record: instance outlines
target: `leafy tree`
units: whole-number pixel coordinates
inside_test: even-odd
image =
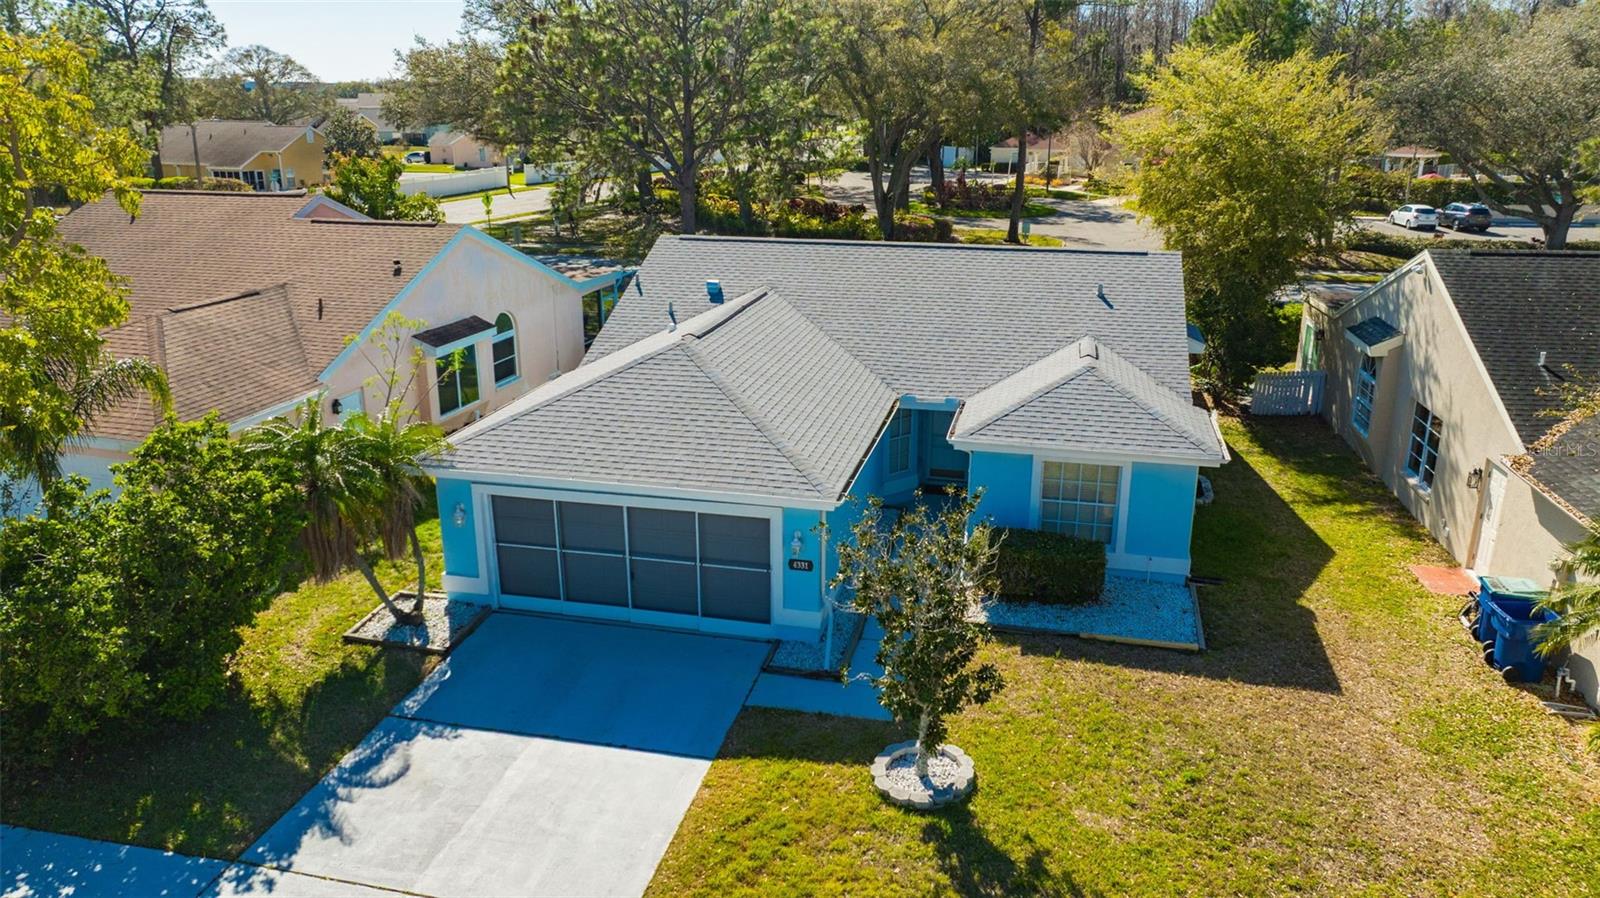
[[[1199,43],[1226,47],[1249,39],[1251,52],[1258,58],[1276,60],[1287,59],[1306,44],[1311,24],[1311,8],[1307,0],[1217,0],[1209,12],[1194,21],[1191,37]]]
[[[154,92],[151,103],[141,112],[147,134],[158,135],[163,127],[185,119],[189,111],[189,76],[204,57],[225,45],[225,31],[203,0],[79,0],[79,5],[98,11],[104,24],[104,34],[110,48],[109,59],[135,67],[151,79]],[[153,169],[159,176],[161,162],[158,143],[153,149]],[[110,72],[102,80],[119,80],[119,73]]]
[[[379,154],[376,129],[367,120],[351,110],[337,105],[319,127],[325,138],[327,152],[339,156],[362,157],[373,157]]]
[[[325,191],[329,197],[375,219],[443,222],[444,216],[436,199],[425,194],[405,195],[399,188],[399,177],[404,169],[404,163],[393,155],[379,155],[374,157],[344,156],[335,158],[331,183]]]
[[[420,131],[426,126],[445,124],[485,142],[499,144],[505,142],[495,92],[504,55],[502,48],[495,43],[469,36],[434,45],[420,38],[411,49],[396,53],[400,75],[389,87],[389,95],[383,106],[384,115],[399,129]]]
[[[128,313],[125,293],[104,262],[59,239],[55,211],[45,199],[59,196],[74,205],[99,200],[109,191],[130,215],[138,213],[139,196],[127,179],[141,168],[144,154],[129,132],[98,125],[87,92],[92,55],[52,33],[37,37],[0,32],[0,127],[8,136],[0,150],[0,474],[46,482],[57,474],[60,448],[85,430],[93,416],[140,388],[166,398],[158,371],[144,362],[110,359],[99,334],[122,323]]]
[[[1072,36],[1063,23],[1067,14],[1075,11],[1075,4],[1053,0],[1015,0],[999,9],[1006,14],[997,27],[1001,51],[995,67],[1005,74],[1001,81],[1005,88],[1000,105],[1009,133],[1018,140],[1017,161],[1007,235],[1007,242],[1023,243],[1020,226],[1026,200],[1027,143],[1030,134],[1053,134],[1068,121],[1075,99],[1075,75],[1069,50]]]
[[[317,87],[315,76],[293,58],[261,45],[233,47],[208,68],[197,84],[196,108],[204,115],[223,119],[260,120],[281,124],[289,124],[312,117],[327,109],[331,100]]]
[[[121,492],[114,500],[106,491],[90,494],[79,476],[50,485],[43,514],[0,523],[0,661],[5,687],[0,703],[9,753],[21,746],[49,751],[110,722],[146,713],[172,718],[192,718],[225,694],[228,658],[240,645],[239,631],[282,586],[293,565],[292,543],[299,529],[299,504],[293,488],[250,459],[216,414],[184,425],[169,419],[114,472]]]
[[[1004,686],[1000,673],[991,663],[978,664],[975,657],[986,636],[986,627],[970,619],[971,612],[997,590],[993,569],[996,550],[991,527],[985,522],[967,530],[980,495],[960,495],[936,513],[920,500],[886,524],[881,499],[872,497],[851,529],[851,539],[838,541],[839,570],[831,585],[850,588],[849,609],[874,616],[885,632],[876,657],[884,673],[873,680],[885,707],[901,722],[915,721],[917,732],[917,774],[926,778],[928,758],[947,737],[946,719],[968,705],[985,703]]]
[[[862,147],[867,160],[879,230],[886,240],[896,236],[895,211],[907,201],[912,166],[939,146],[942,134],[953,129],[949,118],[950,108],[972,107],[971,97],[956,90],[970,75],[983,73],[984,65],[956,52],[963,38],[986,13],[988,8],[967,0],[831,0],[823,7],[825,44],[830,51],[826,61],[839,106],[863,124]]]
[[[448,445],[440,428],[430,423],[405,420],[399,403],[391,404],[376,421],[360,413],[348,424],[359,451],[373,472],[375,512],[373,518],[384,553],[391,561],[403,558],[408,545],[416,568],[416,586],[414,603],[407,613],[414,619],[422,615],[426,585],[425,555],[417,535],[417,513],[432,482],[420,467],[420,460],[443,451]],[[369,571],[364,571],[370,584],[376,581]]]
[[[1555,655],[1568,649],[1572,644],[1600,631],[1600,528],[1594,528],[1582,539],[1567,547],[1570,557],[1566,564],[1578,578],[1574,581],[1557,587],[1540,606],[1561,615],[1555,621],[1536,627],[1534,635],[1539,641],[1537,649],[1541,655]]]
[[[501,99],[514,133],[561,147],[580,141],[594,154],[628,158],[636,169],[658,164],[679,190],[681,231],[694,233],[700,173],[717,155],[741,144],[758,124],[769,121],[767,103],[778,94],[768,86],[799,76],[789,51],[801,26],[793,3],[768,0],[558,0],[550,5],[539,27],[527,29],[507,51]]]
[[[1404,137],[1443,149],[1478,185],[1482,201],[1504,213],[1529,216],[1539,223],[1549,249],[1564,248],[1572,220],[1583,203],[1581,192],[1600,183],[1600,161],[1585,148],[1600,132],[1600,20],[1600,4],[1589,2],[1565,8],[1553,5],[1542,9],[1529,22],[1503,16],[1475,15],[1439,32],[1438,38],[1413,55],[1409,66],[1380,84],[1380,94]],[[1494,185],[1514,202],[1506,203],[1482,188]]]
[[[304,511],[300,541],[315,577],[326,582],[351,566],[359,570],[385,608],[401,623],[419,622],[425,573],[415,530],[415,512],[425,479],[417,465],[418,456],[443,448],[443,436],[433,425],[401,422],[393,405],[383,419],[373,422],[358,414],[347,427],[324,427],[320,399],[313,396],[302,405],[294,419],[277,417],[245,434],[248,450],[275,466],[295,485]],[[379,581],[363,549],[379,539],[391,557],[401,557],[408,539],[418,564],[418,599],[413,609],[401,609]]]
[[[1282,61],[1254,61],[1249,41],[1221,49],[1180,47],[1166,66],[1140,82],[1157,114],[1122,118],[1113,129],[1117,140],[1143,160],[1133,179],[1137,211],[1163,229],[1168,248],[1182,250],[1189,314],[1209,338],[1201,367],[1217,388],[1231,391],[1243,386],[1267,357],[1274,338],[1270,294],[1293,276],[1296,259],[1316,241],[1326,242],[1352,208],[1348,188],[1337,175],[1346,164],[1374,151],[1369,102],[1353,94],[1349,79],[1335,74],[1336,59],[1314,59],[1304,50]]]

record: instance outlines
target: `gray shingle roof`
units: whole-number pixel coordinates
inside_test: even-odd
[[[193,134],[188,123],[166,126],[160,134],[160,155],[166,164],[192,165],[197,144],[202,165],[226,169],[240,167],[262,152],[277,152],[285,149],[297,139],[303,139],[309,128],[299,125],[278,125],[263,121],[210,120],[197,122]]]
[[[1534,452],[1528,474],[1568,505],[1592,521],[1600,521],[1600,415],[1590,415],[1574,424],[1540,451]]]
[[[725,304],[539,388],[452,439],[456,449],[437,463],[439,469],[785,497],[822,502],[836,501],[847,489],[864,450],[874,442],[897,398],[884,384],[775,293],[759,291]]]
[[[967,245],[683,236],[660,237],[639,271],[637,287],[623,294],[590,352],[590,359],[602,357],[666,326],[666,303],[672,302],[681,321],[710,306],[703,283],[717,278],[730,298],[765,286],[773,289],[898,392],[929,400],[968,396],[1089,333],[1176,393],[1189,395],[1181,256],[1177,253],[1038,249]],[[1106,301],[1096,296],[1103,284]]]
[[[424,330],[413,334],[413,339],[431,347],[436,348],[450,344],[467,337],[493,330],[495,326],[477,315],[472,315],[442,325]]]
[[[1561,251],[1495,251],[1429,250],[1429,254],[1523,443],[1531,445],[1550,428],[1550,419],[1542,414],[1555,404],[1547,390],[1572,368],[1590,377],[1600,375],[1600,253]],[[1545,353],[1545,368],[1539,366],[1540,352]]]
[[[972,443],[1023,446],[1047,445],[1064,449],[1165,456],[1215,464],[1223,457],[1223,448],[1208,414],[1188,399],[1173,393],[1093,338],[1086,337],[986,389],[965,402],[952,425],[952,439]]]
[[[442,474],[501,475],[835,502],[844,495],[901,396],[967,399],[957,423],[975,440],[1047,442],[1053,446],[1218,463],[1226,457],[1207,415],[1192,405],[1187,369],[1187,337],[1179,256],[1168,253],[1059,252],[916,244],[664,237],[655,246],[582,366],[456,435],[454,451],[429,467]],[[729,302],[713,305],[706,296],[705,280],[720,279]]]

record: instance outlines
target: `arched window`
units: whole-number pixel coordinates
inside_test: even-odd
[[[518,375],[516,345],[514,327],[511,315],[501,312],[496,319],[496,331],[492,344],[493,372],[497,387],[503,385],[515,379]]]

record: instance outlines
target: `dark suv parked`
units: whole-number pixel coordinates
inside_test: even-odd
[[[1441,225],[1459,231],[1468,231],[1487,232],[1491,223],[1491,212],[1485,205],[1474,203],[1462,203],[1458,202],[1449,204],[1440,210],[1439,221]]]

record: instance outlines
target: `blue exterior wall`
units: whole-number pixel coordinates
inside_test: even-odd
[[[1135,462],[1132,466],[1132,475],[1129,490],[1125,555],[1175,559],[1189,559],[1198,469],[1191,466]]]
[[[1025,528],[1030,526],[1034,501],[1032,493],[1033,459],[1032,455],[978,451],[971,453],[969,468],[969,488],[975,491],[981,487],[984,491],[976,513],[979,519],[988,518],[995,526]]]
[[[444,573],[457,576],[475,578],[479,576],[478,549],[480,539],[486,538],[486,533],[480,533],[471,492],[471,481],[441,478],[436,481],[437,501],[439,512],[444,568]],[[466,517],[463,526],[455,526],[453,518],[458,503],[464,508]]]
[[[783,607],[789,610],[815,612],[821,609],[822,579],[827,561],[820,556],[821,537],[817,530],[822,514],[815,510],[785,509],[782,516],[783,530],[781,537],[783,565]],[[795,570],[789,567],[789,559],[797,557],[813,561],[813,569],[808,572]],[[790,548],[798,530],[802,547],[800,554],[795,556]]]

